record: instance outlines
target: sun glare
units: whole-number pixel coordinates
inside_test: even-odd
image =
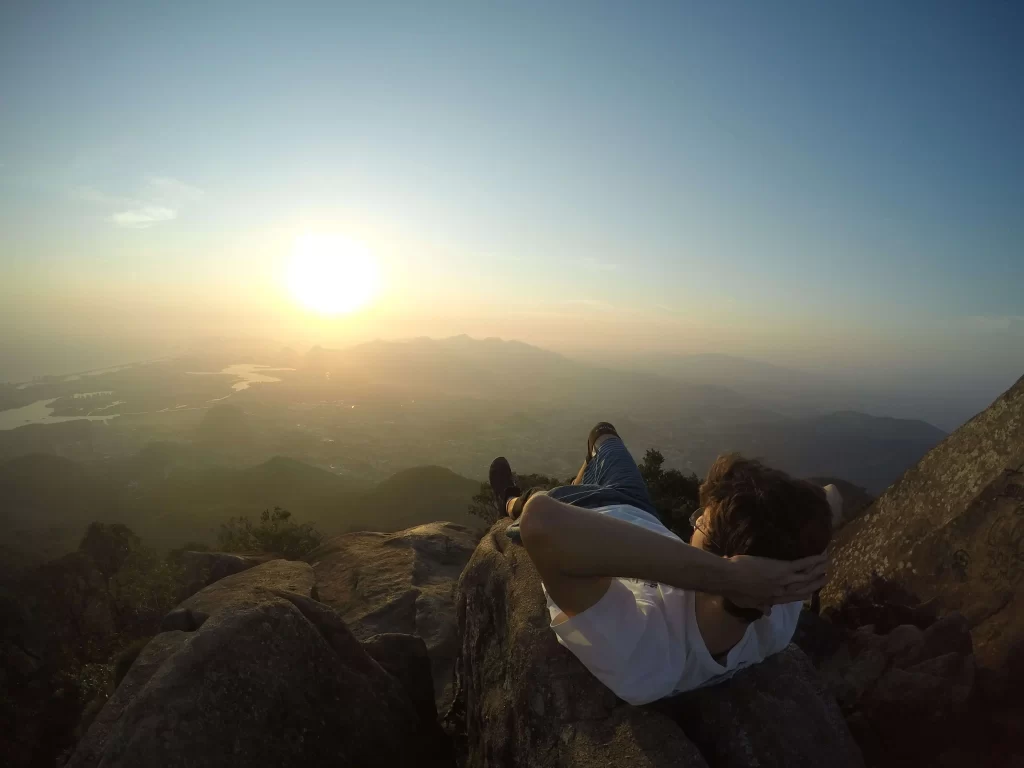
[[[368,304],[375,297],[378,287],[378,267],[367,246],[340,235],[307,233],[297,238],[294,244],[288,272],[288,283],[293,296],[305,307],[318,313],[331,315],[351,312]]]

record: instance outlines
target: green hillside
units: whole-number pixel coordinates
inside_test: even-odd
[[[480,521],[465,512],[480,484],[442,467],[430,466],[403,470],[369,490],[359,482],[281,455],[249,468],[208,466],[183,445],[156,444],[127,459],[98,462],[79,462],[47,455],[31,455],[0,462],[0,534],[4,540],[0,561],[21,564],[59,555],[74,548],[84,526],[92,520],[129,524],[151,547],[171,549],[193,540],[213,544],[221,524],[233,516],[257,517],[262,510],[279,506],[291,511],[296,522],[313,522],[325,535],[355,530],[391,531],[442,519],[479,527]]]
[[[364,504],[359,513],[353,512],[353,518],[358,516],[361,526],[368,530],[398,530],[431,521],[444,520],[478,528],[483,522],[466,511],[473,496],[479,491],[480,483],[457,474],[446,468],[437,466],[423,466],[398,472],[367,493],[360,499]]]

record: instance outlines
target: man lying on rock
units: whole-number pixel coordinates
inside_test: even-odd
[[[803,602],[824,584],[833,506],[840,501],[834,488],[826,490],[735,454],[718,457],[700,489],[701,509],[690,518],[694,532],[689,545],[666,528],[658,517],[638,468],[613,426],[603,421],[591,431],[585,462],[573,484],[548,491],[521,491],[507,460],[501,456],[491,464],[490,483],[500,504],[515,520],[507,535],[521,541],[542,577],[553,629],[559,640],[606,686],[628,703],[640,704],[722,681],[737,671],[785,648],[793,636]]]

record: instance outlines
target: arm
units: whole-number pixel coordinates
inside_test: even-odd
[[[826,555],[790,562],[751,557],[721,558],[680,541],[611,517],[568,505],[544,495],[535,495],[525,505],[520,524],[523,543],[553,599],[564,612],[571,616],[586,610],[605,594],[612,578],[635,578],[658,582],[685,589],[723,595],[744,603],[785,603],[806,599],[824,583]]]

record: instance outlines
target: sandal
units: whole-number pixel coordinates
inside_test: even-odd
[[[594,454],[596,440],[605,435],[619,436],[614,426],[608,422],[600,422],[591,429],[588,439],[587,452],[586,460],[588,464]]]

